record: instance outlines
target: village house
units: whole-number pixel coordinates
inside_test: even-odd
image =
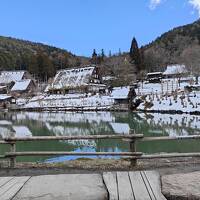
[[[15,96],[21,96],[23,93],[25,96],[29,95],[34,94],[35,91],[36,93],[36,85],[35,81],[34,81],[30,79],[27,79],[23,80],[15,82],[14,86],[11,88],[10,93]]]
[[[104,93],[106,88],[106,85],[102,84],[102,80],[100,75],[99,70],[96,66],[92,65],[88,66],[87,66],[80,68],[70,69],[66,69],[58,71],[55,77],[52,82],[52,83],[49,84],[45,90],[45,92],[49,93],[50,94],[63,94],[84,93],[93,93],[91,94],[100,93]]]
[[[113,106],[117,109],[122,110],[127,110],[132,109],[133,105],[133,101],[136,96],[136,93],[134,87],[128,86],[124,86],[122,87],[115,87],[113,88],[111,93],[110,95],[113,100],[114,98],[115,106]]]
[[[0,109],[4,108],[2,109],[4,109],[8,108],[10,104],[15,104],[16,102],[15,98],[9,95],[4,94],[0,94]]]
[[[189,75],[189,73],[185,65],[176,64],[174,65],[168,65],[165,71],[163,72],[164,78],[177,78],[184,77]]]
[[[12,95],[14,94],[17,96],[24,94],[29,94],[35,91],[36,89],[36,85],[34,80],[29,72],[24,70],[19,70],[17,71],[4,71],[0,72],[0,93],[2,94],[11,93]]]
[[[146,80],[150,83],[160,83],[163,77],[163,73],[161,72],[150,72],[152,73],[147,73]]]
[[[31,74],[27,71],[23,70],[18,70],[16,71],[1,71],[0,74],[0,85],[6,85],[12,83],[10,82],[15,82],[20,81],[26,79],[32,79],[32,78]]]

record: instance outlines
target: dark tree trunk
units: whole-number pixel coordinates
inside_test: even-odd
[[[198,77],[200,76],[196,75],[195,78],[195,83],[197,86],[198,82]]]

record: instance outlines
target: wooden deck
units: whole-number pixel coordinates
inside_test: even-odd
[[[29,179],[31,177],[27,176],[25,177],[0,177],[0,199],[3,200],[9,200],[13,198],[21,189],[24,185]]]
[[[160,177],[158,173],[154,171],[133,171],[127,172],[107,172],[103,173],[103,176],[99,175],[99,181],[102,185],[101,188],[103,188],[104,194],[108,194],[108,199],[111,200],[166,200],[166,199],[161,192]],[[35,196],[39,196],[48,193],[50,193],[49,188],[56,187],[59,193],[62,186],[66,185],[65,195],[62,197],[64,198],[70,195],[76,199],[77,192],[83,191],[80,188],[85,188],[86,184],[85,179],[77,183],[76,176],[72,177],[69,173],[64,175],[51,175],[52,179],[57,181],[56,183],[51,181],[44,181],[48,176],[28,177],[30,176],[22,177],[0,177],[0,200],[21,199],[17,196],[24,191],[29,191],[28,196],[31,190]],[[88,180],[94,179],[95,175],[89,174],[91,175],[85,175],[85,177],[88,177]],[[76,188],[74,193],[70,188],[70,187]],[[97,199],[105,199],[105,195],[100,198]],[[84,199],[88,199],[88,197],[84,198],[84,192],[82,198]],[[46,183],[44,185],[41,180]],[[70,183],[67,182],[71,179]],[[60,176],[63,179],[59,179]],[[52,199],[57,199],[56,197]],[[81,177],[82,175],[78,175]]]
[[[161,190],[160,177],[158,173],[154,171],[138,171],[134,172],[111,172],[103,173],[103,179],[108,191],[109,195],[109,200],[166,200],[166,198],[162,195]]]

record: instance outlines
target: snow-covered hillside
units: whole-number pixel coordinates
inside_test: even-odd
[[[136,109],[144,111],[161,111],[168,112],[166,111],[173,112],[196,113],[200,112],[200,91],[197,91],[189,92],[185,90],[185,86],[189,86],[190,84],[191,78],[184,78],[184,81],[180,83],[180,85],[179,86],[178,80],[172,79],[166,79],[161,83],[154,83],[156,84],[150,83],[140,85],[139,89],[136,90],[138,96],[144,101],[139,105],[140,106]]]

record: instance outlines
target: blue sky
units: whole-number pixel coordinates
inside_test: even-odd
[[[200,14],[200,0],[0,0],[0,35],[5,36],[9,36],[48,44],[66,49],[78,55],[90,56],[94,48],[99,52],[103,48],[107,54],[110,49],[113,53],[118,52],[119,47],[123,51],[128,51],[130,47],[130,43],[134,35],[137,38],[139,45],[147,44],[163,33],[174,27],[190,23],[198,19]]]

